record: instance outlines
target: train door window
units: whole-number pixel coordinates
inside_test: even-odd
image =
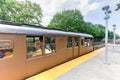
[[[72,37],[68,37],[67,40],[67,48],[73,47],[72,46]]]
[[[14,55],[13,50],[13,42],[10,40],[0,40],[0,58],[4,58],[13,56]]]
[[[85,46],[89,46],[88,42],[88,38],[85,38],[84,45]]]
[[[83,47],[84,43],[84,39],[81,39],[81,44]]]
[[[75,46],[78,46],[79,44],[79,39],[80,38],[76,37],[75,36],[74,41]]]
[[[55,53],[56,51],[56,50],[55,37],[51,37],[47,36],[49,37],[45,37],[45,54]]]
[[[81,37],[81,45],[84,46],[84,37]]]
[[[27,42],[26,40],[27,44],[27,58],[29,58],[41,55],[43,52],[43,47],[42,49],[43,43],[43,36],[27,36]]]

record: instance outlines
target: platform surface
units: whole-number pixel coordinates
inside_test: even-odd
[[[55,67],[51,69],[41,73],[37,75],[31,77],[25,80],[60,80],[58,79],[62,80],[64,80],[61,78],[64,78],[61,76],[66,75],[66,72],[71,71],[71,70],[76,68],[83,63],[87,63],[85,62],[90,59],[100,53],[104,51],[104,48],[102,48],[97,50],[96,50],[92,52],[90,52],[90,53],[77,58],[72,60],[60,65]],[[69,80],[67,79],[63,79],[65,80]],[[75,79],[70,79],[73,80]]]
[[[108,51],[108,60],[110,64],[110,65],[105,64],[104,61],[104,52],[101,53],[88,60],[72,69],[71,70],[56,78],[55,80],[120,80],[120,53],[118,52]],[[109,49],[110,51],[110,48]]]

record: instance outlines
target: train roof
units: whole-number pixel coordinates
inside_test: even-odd
[[[22,34],[28,34],[28,35],[32,34],[35,35],[33,34],[37,35],[41,34],[39,35],[54,35],[67,36],[65,35],[70,36],[75,36],[90,37],[94,37],[92,35],[83,33],[79,33],[66,31],[54,29],[48,28],[41,26],[32,25],[26,24],[20,24],[11,22],[1,21],[0,22],[0,33],[7,33]]]

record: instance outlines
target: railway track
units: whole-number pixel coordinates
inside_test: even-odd
[[[94,50],[101,48],[105,46],[105,42],[101,41],[103,42],[94,42]]]

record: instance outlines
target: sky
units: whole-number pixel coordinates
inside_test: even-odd
[[[84,19],[86,22],[90,22],[94,24],[101,24],[105,26],[105,21],[104,19],[105,15],[103,10],[102,12],[102,7],[107,6],[105,5],[109,5],[110,6],[110,10],[113,12],[110,14],[110,20],[109,18],[108,23],[109,27],[108,27],[110,31],[113,31],[113,26],[111,25],[116,24],[116,33],[120,35],[120,11],[115,11],[116,7],[117,8],[116,4],[120,3],[120,0],[32,0],[30,1],[37,3],[38,5],[39,3],[41,7],[43,12],[42,25],[46,26],[48,25],[50,21],[57,12],[61,12],[63,10],[73,9],[77,9],[80,10],[80,11],[84,17]],[[20,1],[25,1],[23,0],[17,0]]]

